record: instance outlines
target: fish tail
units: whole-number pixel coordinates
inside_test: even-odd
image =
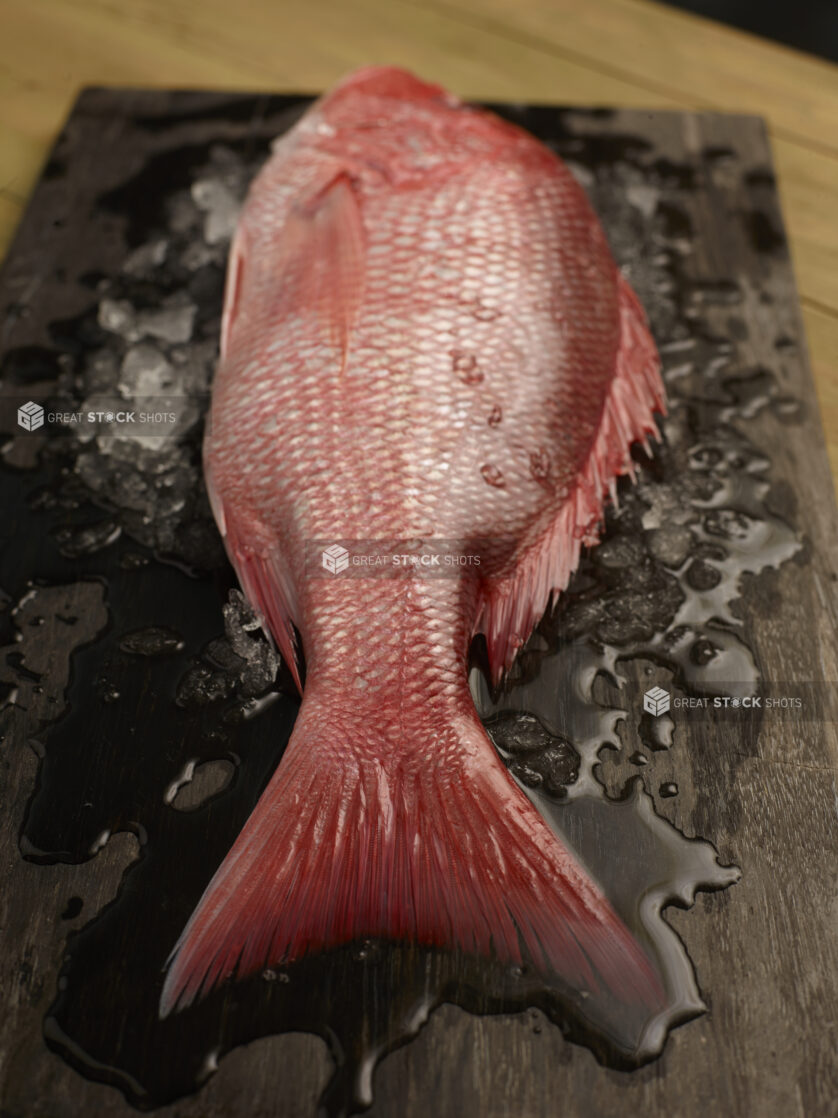
[[[510,777],[476,718],[443,734],[424,755],[426,763],[403,759],[392,741],[381,741],[381,750],[345,748],[339,738],[312,737],[302,714],[283,760],[234,845],[207,888],[170,957],[160,1003],[161,1017],[187,1006],[223,982],[357,940],[377,938],[451,948],[513,964],[528,963],[572,987],[654,1012],[662,1007],[664,997],[657,974],[642,949],[596,885]]]

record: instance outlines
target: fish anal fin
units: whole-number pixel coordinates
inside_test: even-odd
[[[509,576],[485,583],[483,605],[476,630],[485,633],[492,677],[495,684],[511,665],[519,648],[525,643],[555,593],[565,589],[578,564],[582,546],[596,543],[606,498],[612,493],[616,476],[635,473],[630,453],[632,444],[658,434],[653,413],[665,413],[664,389],[660,374],[660,360],[641,305],[625,278],[618,273],[619,342],[614,376],[601,413],[600,424],[576,486]]]

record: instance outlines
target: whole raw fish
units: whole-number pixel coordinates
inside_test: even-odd
[[[615,266],[599,222],[567,167],[531,135],[397,69],[371,68],[353,75],[314,105],[278,143],[251,187],[230,252],[218,367],[205,446],[205,474],[216,518],[242,587],[298,678],[297,655],[306,657],[304,698],[285,754],[242,832],[206,890],[171,955],[160,1014],[188,1004],[220,982],[356,939],[377,937],[457,948],[517,964],[523,959],[571,984],[655,1010],[664,998],[652,966],[599,889],[508,775],[477,716],[466,677],[467,653],[474,634],[484,632],[494,678],[502,675],[555,594],[566,586],[584,542],[594,542],[605,496],[617,475],[630,470],[629,445],[656,431],[652,413],[664,407],[657,355],[639,303]],[[483,546],[481,565],[456,566],[446,577],[425,577],[420,568],[379,578],[330,575],[311,563],[311,546],[340,540],[453,542],[464,557]]]

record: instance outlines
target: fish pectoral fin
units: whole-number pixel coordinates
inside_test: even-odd
[[[220,339],[220,355],[223,360],[228,351],[231,333],[240,307],[242,291],[242,283],[247,256],[246,238],[243,223],[240,222],[235,233],[228,256]]]
[[[485,634],[492,679],[497,683],[546,610],[553,594],[565,588],[578,564],[582,545],[596,542],[606,496],[615,494],[614,481],[619,475],[635,473],[630,453],[633,442],[647,442],[649,436],[658,436],[654,412],[665,414],[664,391],[660,375],[660,360],[642,307],[627,281],[618,272],[617,287],[620,334],[614,374],[601,412],[600,423],[588,456],[566,500],[556,508],[550,524],[539,526],[538,536],[509,577],[493,580],[484,587],[484,599],[476,631]]]
[[[325,341],[340,351],[341,373],[346,369],[351,338],[363,297],[366,266],[366,242],[363,221],[356,189],[348,172],[342,169],[324,186],[293,208],[284,225],[277,257],[280,262],[280,288],[281,312],[312,310],[323,332]]]

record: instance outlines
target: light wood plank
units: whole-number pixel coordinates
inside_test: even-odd
[[[772,141],[781,200],[801,296],[827,306],[838,314],[838,159],[823,156],[792,142],[773,136]]]
[[[646,0],[598,0],[582,4],[575,0],[527,0],[513,5],[507,0],[432,0],[437,11],[467,13],[478,23],[513,38],[527,36],[577,60],[582,57],[608,74],[637,84],[652,93],[678,91],[685,100],[724,111],[748,112],[768,116],[777,132],[809,141],[812,146],[838,150],[838,66],[711,21]]]

